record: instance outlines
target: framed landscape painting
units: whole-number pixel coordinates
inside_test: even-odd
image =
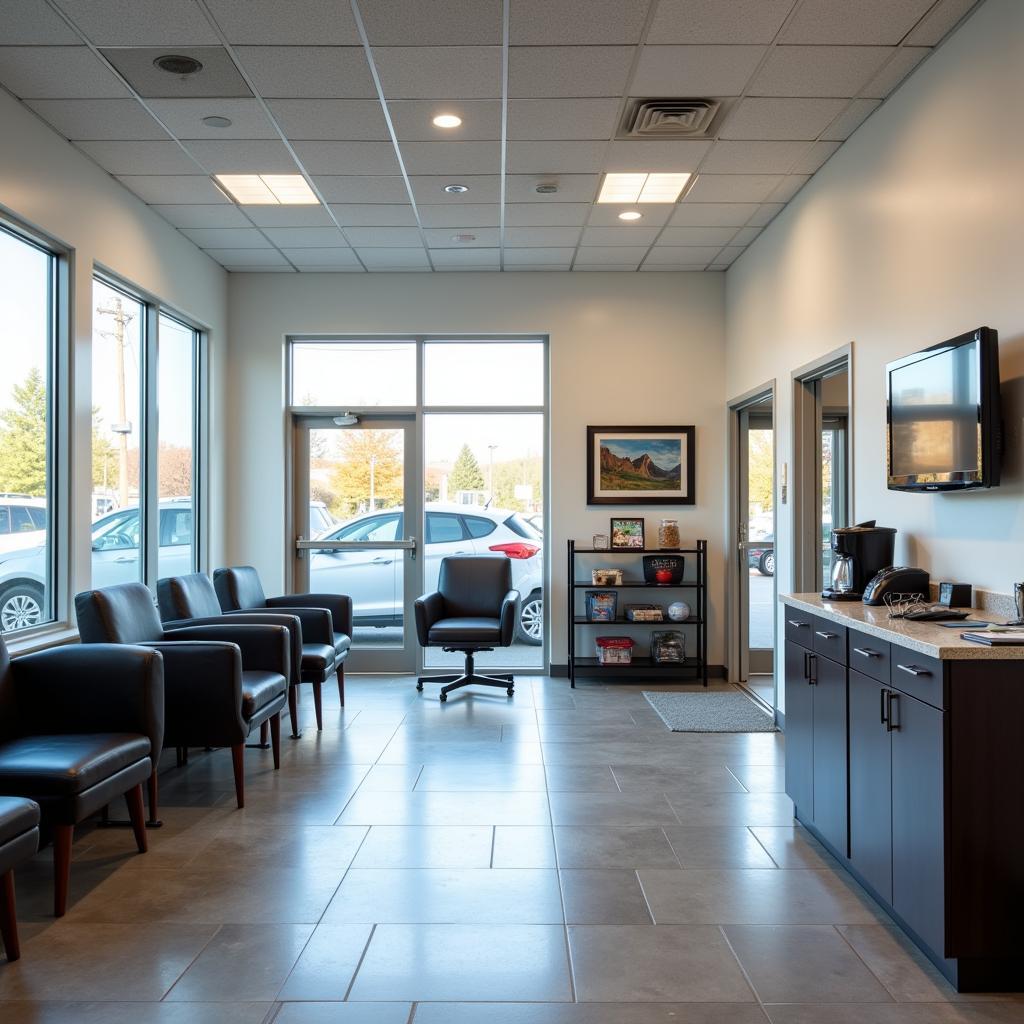
[[[695,503],[694,483],[695,465],[694,425],[663,427],[615,426],[588,426],[587,431],[587,503],[594,505],[690,505]]]

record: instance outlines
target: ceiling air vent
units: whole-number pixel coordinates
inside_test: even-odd
[[[696,138],[705,137],[721,105],[719,101],[704,99],[643,99],[632,101],[626,110],[619,138],[666,139]]]

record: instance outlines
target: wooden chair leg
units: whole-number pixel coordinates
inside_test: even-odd
[[[318,681],[312,682],[314,700],[315,716],[318,731],[322,731],[323,726],[322,721],[322,684]]]
[[[280,769],[280,747],[281,725],[281,713],[277,712],[269,721],[270,734],[274,765],[275,770]]]
[[[244,742],[237,744],[231,746],[237,807],[240,809],[244,808],[244,753],[245,747]]]
[[[301,734],[299,726],[298,709],[298,686],[294,685],[289,687],[288,697],[289,711],[291,721],[292,737],[299,738]]]
[[[54,912],[56,917],[62,917],[66,912],[69,889],[72,844],[74,825],[57,824],[53,826],[54,868]]]
[[[337,677],[341,707],[345,707],[344,671],[344,667],[340,666],[337,670]]]
[[[20,948],[17,927],[15,894],[13,868],[4,873],[0,880],[0,935],[8,963],[20,958]]]
[[[261,724],[260,731],[260,744],[265,747],[268,743],[269,737],[269,726],[267,720]]]
[[[155,765],[148,781],[148,799],[149,805],[150,821],[155,823],[159,821],[158,812],[158,774]]]
[[[142,784],[139,783],[125,794],[126,801],[133,831],[139,853],[145,853],[148,849],[148,841],[146,827]]]

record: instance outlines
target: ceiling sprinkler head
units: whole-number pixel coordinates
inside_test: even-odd
[[[452,241],[460,243],[468,243],[476,240],[477,235],[469,233],[459,233],[452,236]]]
[[[201,62],[190,56],[175,54],[166,54],[155,59],[153,63],[159,69],[176,76],[189,76],[200,72],[203,66]]]
[[[462,194],[469,191],[469,187],[462,184],[450,184],[445,186],[444,187],[444,192],[451,194]]]

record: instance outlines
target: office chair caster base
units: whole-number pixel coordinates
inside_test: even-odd
[[[416,687],[417,692],[422,692],[424,688],[424,686],[422,680],[418,680]]]
[[[508,687],[507,691],[507,696],[510,697],[514,696],[514,687]]]
[[[440,703],[446,703],[448,698],[447,693],[442,691],[439,696]]]

